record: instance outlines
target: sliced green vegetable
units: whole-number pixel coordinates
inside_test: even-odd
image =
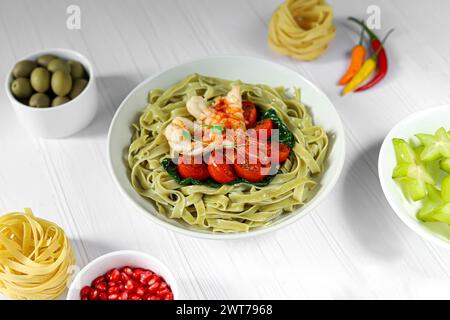
[[[406,163],[409,164],[414,162],[416,159],[416,155],[414,151],[409,144],[409,143],[402,139],[396,138],[395,138],[391,141],[393,141],[394,148],[398,164]]]
[[[431,161],[436,160],[442,157],[446,158],[450,158],[450,137],[448,133],[445,129],[441,127],[436,132],[434,135],[428,134],[417,134],[416,136],[424,146],[424,150],[422,152],[420,156],[421,160],[426,161]]]
[[[450,202],[450,176],[448,176],[442,180],[441,185],[441,194],[443,201],[448,202]]]
[[[440,169],[441,169],[446,172],[450,174],[450,159],[442,159],[441,161],[440,159],[439,165]]]

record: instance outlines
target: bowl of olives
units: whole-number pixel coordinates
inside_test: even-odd
[[[87,126],[95,116],[98,106],[98,96],[92,67],[89,61],[82,55],[75,51],[67,49],[50,49],[32,54],[15,63],[6,81],[6,92],[22,125],[34,134],[46,138],[59,138],[69,136],[79,131]]]

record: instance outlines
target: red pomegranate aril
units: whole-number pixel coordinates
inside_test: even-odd
[[[155,275],[154,274],[147,284],[149,286],[153,285],[156,282],[160,282],[161,280],[159,276]]]
[[[163,289],[167,288],[167,283],[163,281],[160,283],[160,285],[159,290],[163,290]]]
[[[131,280],[130,279],[129,275],[124,272],[122,272],[121,275],[121,280],[124,282],[129,281],[127,280]]]
[[[125,268],[124,266],[121,270],[123,274],[124,273],[128,275],[128,276],[132,276],[133,272],[132,268],[131,268],[127,266]]]
[[[85,295],[87,296],[83,296],[82,295],[81,300],[90,300],[89,297],[90,296]]]
[[[135,268],[132,274],[132,276],[135,280],[139,281],[140,279],[141,274],[145,272],[146,271],[140,268],[136,268],[136,270]]]
[[[150,293],[155,293],[159,288],[160,284],[159,282],[157,282],[153,283],[150,287],[149,285],[148,290]]]
[[[152,300],[153,295],[149,294],[148,294],[144,296],[143,299],[144,300]]]
[[[153,275],[153,273],[149,272],[145,272],[140,275],[140,277],[139,281],[141,284],[148,285],[148,283],[152,277]]]
[[[91,287],[87,286],[86,286],[82,288],[80,292],[81,297],[82,296],[86,296],[90,294],[92,290]]]
[[[108,300],[108,295],[105,293],[103,292],[99,294],[99,300],[104,300],[102,301]]]
[[[170,293],[171,292],[167,289],[162,289],[164,290],[158,290],[156,293],[159,297],[164,298],[166,295]]]
[[[112,286],[110,287],[109,287],[107,292],[109,293],[107,294],[112,294],[120,292],[119,291],[119,287],[117,286]]]
[[[150,300],[161,300],[161,298],[159,296],[155,295],[153,295]]]
[[[173,300],[173,294],[172,293],[168,293],[164,298],[164,300]]]
[[[89,296],[90,300],[96,300],[98,299],[99,291],[97,289],[93,289],[95,290],[92,290]]]
[[[101,282],[97,284],[96,283],[95,288],[98,290],[102,292],[106,291],[107,289],[107,284],[105,282]]]
[[[125,286],[122,284],[119,285],[119,290],[120,292],[125,291]]]
[[[125,284],[125,286],[124,286],[126,290],[131,291],[133,291],[135,289],[135,285],[133,281],[132,280],[128,280]]]
[[[129,300],[142,300],[142,297],[136,294],[133,294],[129,296]]]
[[[121,274],[119,270],[117,269],[112,269],[107,275],[107,277],[108,281],[112,282],[116,282],[120,280],[120,276]]]
[[[136,289],[136,294],[140,296],[144,296],[146,292],[145,288],[141,286],[138,286]]]
[[[118,300],[119,296],[118,294],[111,294],[108,296],[108,300]]]
[[[92,286],[94,286],[95,287],[98,283],[103,282],[105,282],[105,278],[104,276],[100,276],[95,279],[94,280],[91,285]]]
[[[120,296],[120,299],[123,300],[128,300],[128,292],[122,292]]]

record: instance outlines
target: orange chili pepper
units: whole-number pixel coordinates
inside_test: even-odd
[[[362,67],[366,53],[366,49],[363,45],[364,28],[362,28],[359,43],[353,48],[351,58],[351,62],[346,72],[339,81],[339,85],[344,85],[348,83],[355,75],[360,69]]]

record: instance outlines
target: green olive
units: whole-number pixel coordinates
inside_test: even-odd
[[[51,78],[51,87],[54,93],[59,96],[65,96],[71,91],[72,87],[72,79],[69,73],[64,71],[59,70],[55,72],[54,72]]]
[[[37,58],[37,62],[40,66],[47,67],[50,61],[51,61],[58,58],[54,55],[50,54],[46,54]]]
[[[34,69],[31,75],[30,79],[31,85],[35,91],[42,93],[46,92],[49,89],[50,85],[50,74],[47,69],[46,69],[42,67],[37,67],[39,68]]]
[[[29,106],[31,107],[42,108],[46,108],[50,106],[50,99],[46,94],[40,93],[36,93],[32,95],[29,101]]]
[[[85,71],[83,66],[80,62],[72,60],[71,60],[68,62],[70,67],[70,72],[73,80],[74,79],[84,78],[85,74]]]
[[[67,72],[70,72],[70,68],[69,64],[65,61],[60,59],[55,59],[53,60],[52,60],[48,63],[47,68],[49,71],[53,73],[60,70]]]
[[[73,84],[72,89],[69,95],[71,99],[73,99],[77,97],[85,88],[87,85],[88,81],[84,79],[76,79]]]
[[[61,105],[70,101],[70,99],[66,96],[58,96],[54,98],[51,104],[51,106],[57,106]]]
[[[12,71],[12,73],[15,78],[28,77],[29,77],[33,69],[37,67],[37,64],[33,61],[27,60],[23,60],[16,63]]]
[[[11,84],[11,91],[15,97],[21,99],[30,97],[33,93],[33,90],[30,83],[29,79],[25,78],[16,78]]]

